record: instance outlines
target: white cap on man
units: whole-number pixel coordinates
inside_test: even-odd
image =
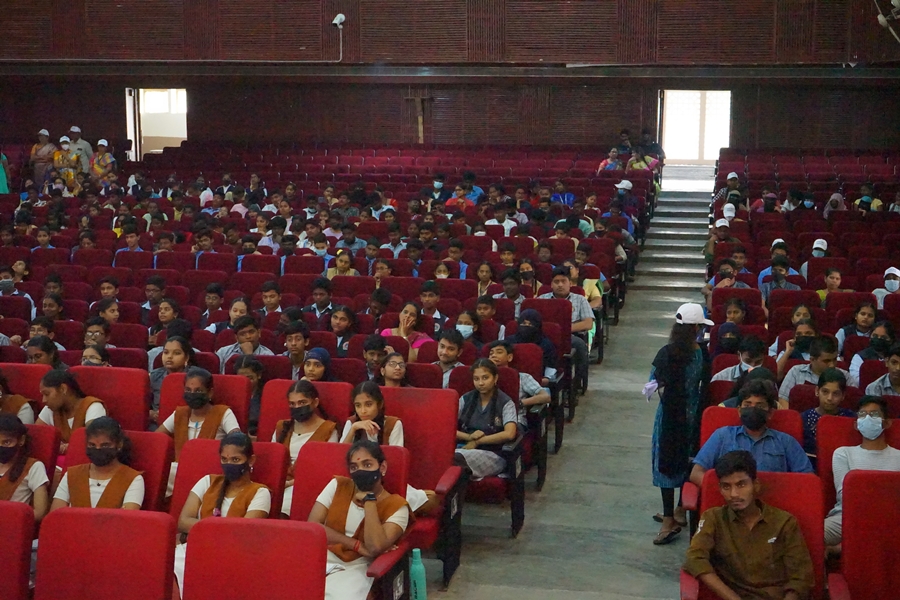
[[[738,174],[735,172],[730,172],[727,177],[728,180],[735,179],[739,179]]]
[[[714,325],[713,321],[705,318],[703,309],[699,304],[693,303],[685,303],[680,306],[675,316],[677,324],[692,324],[697,325],[704,324],[710,326]]]
[[[736,207],[732,204],[728,203],[723,206],[722,211],[725,218],[730,220],[736,216]]]
[[[781,243],[785,243],[784,239],[780,238],[776,238],[771,244],[770,249],[773,248],[774,248],[775,245]]]
[[[70,132],[79,133],[81,133],[81,131],[80,127],[76,126],[72,126],[71,128],[70,126]]]
[[[729,222],[727,219],[723,218],[722,219],[718,219],[715,223],[715,227],[717,228],[722,227],[729,228],[730,226]]]
[[[894,275],[898,277],[900,277],[900,269],[899,269],[895,267],[890,267],[884,272],[884,277],[886,277],[890,275]]]
[[[622,189],[629,190],[633,189],[633,183],[628,180],[623,180],[617,184],[616,183],[614,187],[618,189]]]
[[[823,239],[816,239],[813,245],[814,250],[819,249],[817,250],[827,251],[828,247],[827,240]]]

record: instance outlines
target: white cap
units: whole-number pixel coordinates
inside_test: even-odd
[[[633,183],[628,180],[622,180],[621,182],[615,185],[616,188],[629,190],[633,189]]]
[[[81,133],[82,130],[77,126],[72,126],[70,129],[71,132],[80,133]]]
[[[71,142],[71,139],[67,136],[63,136],[58,140],[62,143],[63,142]]]
[[[106,139],[100,139],[99,141],[98,139],[97,145],[100,146],[108,147],[108,143]]]
[[[886,277],[889,275],[894,275],[900,277],[900,269],[899,269],[895,267],[891,267],[885,270],[884,276]]]
[[[49,133],[47,129],[41,129],[38,133],[38,135],[48,136],[49,138]]]
[[[722,210],[723,214],[726,218],[732,217],[731,218],[735,217],[736,213],[736,207],[732,204],[729,203],[724,205]]]
[[[710,326],[714,325],[713,321],[705,318],[703,309],[699,304],[693,303],[687,303],[680,306],[675,316],[677,324],[704,324]]]
[[[735,172],[730,172],[727,177],[727,179],[737,179],[739,178],[737,173]]]
[[[825,251],[828,249],[828,245],[827,240],[823,239],[816,239],[813,245],[813,249],[819,249]]]
[[[777,244],[781,243],[785,243],[784,239],[780,238],[776,238],[772,243],[770,247],[770,249],[776,245]]]
[[[722,219],[718,219],[715,223],[715,228],[724,227],[729,228],[730,226],[729,222],[727,219],[723,218]]]

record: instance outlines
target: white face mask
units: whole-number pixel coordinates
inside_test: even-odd
[[[869,440],[874,440],[883,434],[883,419],[879,417],[874,417],[870,415],[865,416],[857,419],[857,428],[862,436]]]
[[[445,279],[449,277],[448,274],[440,273],[441,274],[437,274],[434,276],[438,279]]]
[[[750,364],[743,361],[740,362],[740,367],[742,372],[747,372],[751,371],[756,368],[755,366],[751,365]]]
[[[468,339],[472,336],[474,329],[473,325],[456,324],[455,329],[460,333],[461,333],[464,339]]]
[[[892,293],[898,291],[900,288],[900,280],[885,280],[885,289]]]
[[[68,150],[70,146],[69,145],[68,143],[65,143],[61,145],[61,148],[64,150]]]

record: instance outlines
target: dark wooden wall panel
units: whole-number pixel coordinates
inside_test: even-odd
[[[190,60],[209,60],[217,58],[219,41],[216,17],[218,13],[219,0],[191,0],[185,3],[183,12],[185,25],[185,34],[184,39],[185,49],[184,58]]]
[[[795,63],[812,62],[814,58],[814,43],[817,0],[776,0],[775,25],[775,61],[781,63]]]
[[[81,58],[90,56],[82,41],[85,28],[85,0],[73,0],[69,2],[53,2],[49,16],[51,20],[49,47],[44,48],[54,57]],[[34,2],[33,10],[41,10],[41,6],[46,2]]]
[[[850,0],[817,0],[815,14],[815,59],[820,62],[843,62],[849,60],[849,38],[850,24],[849,20],[850,10]]]
[[[641,87],[624,84],[608,84],[601,86],[554,87],[551,91],[550,104],[550,131],[551,143],[564,144],[585,144],[589,145],[611,143],[616,140],[621,129],[628,128],[633,132],[640,131],[644,120],[642,96],[643,91]]]
[[[83,42],[89,56],[96,56],[108,59],[128,59],[143,58],[153,60],[182,59],[184,55],[184,29],[182,0],[120,0],[111,6],[108,0],[85,0],[85,30],[76,34]]]
[[[412,5],[406,0],[360,0],[361,58],[362,62],[397,62],[404,63],[441,62],[466,62],[468,57],[467,42],[467,21],[466,16],[467,0],[420,0]]]
[[[695,64],[729,64],[770,63],[775,61],[773,17],[775,13],[775,0],[755,0],[751,2],[744,0],[659,0],[659,12],[658,61],[662,63]]]
[[[50,53],[52,47],[51,34],[51,26],[52,4],[51,0],[5,0],[2,5],[3,15],[3,35],[0,44],[0,59],[11,58],[44,58]]]
[[[467,42],[469,62],[502,62],[504,58],[504,39],[506,0],[467,0],[467,30],[468,38]]]
[[[651,64],[656,62],[658,14],[658,0],[618,0],[618,38],[616,62],[623,64]]]
[[[322,56],[323,19],[322,14],[322,3],[317,0],[257,0],[250,2],[243,0],[219,0],[218,27],[218,57],[227,60],[320,60]]]
[[[617,0],[568,0],[560,2],[548,2],[544,0],[507,0],[506,23],[506,59],[515,62],[553,62],[558,63],[581,62],[594,62],[611,63],[616,61],[617,13]]]

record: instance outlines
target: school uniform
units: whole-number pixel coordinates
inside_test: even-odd
[[[293,469],[301,448],[309,441],[326,442],[340,442],[338,435],[336,423],[327,420],[320,424],[316,430],[301,434],[296,432],[293,421],[287,420],[280,420],[276,425],[271,441],[285,445],[289,452],[291,463],[288,476],[293,478]],[[285,487],[281,511],[284,515],[290,515],[293,496],[293,485]],[[285,426],[291,428],[285,434]]]
[[[167,486],[166,497],[170,497],[173,491],[176,472],[181,449],[186,442],[193,439],[211,439],[220,440],[232,431],[240,428],[233,411],[225,405],[213,405],[212,409],[203,421],[192,422],[190,419],[192,411],[189,406],[180,406],[160,425],[167,431],[172,433],[174,439],[175,459],[171,464],[169,477]]]

